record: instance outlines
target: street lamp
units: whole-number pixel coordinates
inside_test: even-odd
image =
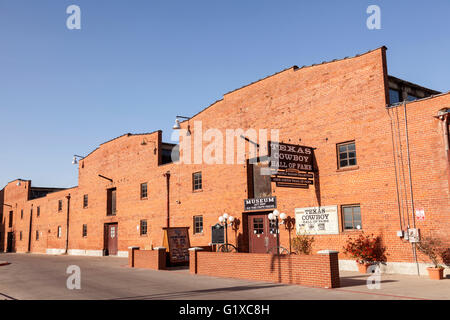
[[[275,231],[277,236],[277,255],[281,254],[280,253],[279,249],[280,249],[279,227],[279,217],[282,221],[281,220],[281,224],[284,224],[284,220],[288,217],[287,216],[285,213],[281,213],[281,215],[277,209],[275,209],[272,213],[268,215],[269,220],[274,221],[275,221],[275,225],[276,229]]]
[[[227,251],[228,249],[228,237],[227,232],[228,222],[230,223],[230,227],[235,219],[233,216],[230,216],[226,213],[225,213],[218,218],[220,224],[224,225],[225,229],[225,247]]]

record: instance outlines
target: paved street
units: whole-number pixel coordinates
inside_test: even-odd
[[[28,254],[0,254],[0,261],[8,261],[10,265],[0,266],[0,299],[42,299],[49,300],[74,299],[208,299],[249,299],[253,300],[270,299],[366,299],[370,300],[391,299],[450,299],[450,279],[438,281],[429,280],[427,276],[422,277],[399,275],[382,275],[381,289],[369,290],[366,285],[367,276],[352,272],[341,272],[342,287],[338,289],[321,289],[290,285],[190,275],[188,270],[155,271],[144,269],[132,269],[127,267],[128,259],[109,257],[89,257],[55,256]],[[69,290],[66,286],[67,279],[70,275],[65,273],[69,265],[78,265],[81,270],[81,290]]]

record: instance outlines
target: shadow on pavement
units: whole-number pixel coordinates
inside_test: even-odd
[[[265,285],[255,285],[241,286],[218,288],[208,289],[188,291],[181,292],[167,293],[148,295],[128,297],[125,297],[113,299],[110,300],[150,300],[154,299],[158,300],[169,299],[179,299],[185,297],[191,297],[210,293],[227,292],[234,292],[248,290],[261,289],[265,289],[275,287],[286,286],[281,284],[269,284]]]

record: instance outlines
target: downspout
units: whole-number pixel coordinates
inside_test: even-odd
[[[405,100],[403,104],[404,106],[405,130],[405,134],[406,138],[408,163],[409,177],[410,190],[411,198],[412,216],[413,220],[413,227],[416,228],[414,200],[412,182],[411,166],[410,153],[409,145],[408,126],[407,117],[406,106],[406,102]],[[412,242],[411,244],[412,246],[414,259],[416,264],[417,270],[417,274],[420,276],[419,266],[417,258],[416,245],[416,243]]]
[[[167,219],[166,226],[168,229],[170,226],[170,171],[168,171],[162,176],[166,177],[167,195],[167,208],[166,215]]]
[[[30,213],[29,230],[28,248],[27,252],[30,253],[31,251],[31,245],[32,229],[32,220],[33,210],[31,209]]]
[[[70,193],[66,196],[67,200],[67,213],[66,230],[66,239],[65,250],[65,254],[68,254],[69,238],[69,225],[70,207],[70,200],[71,198]]]
[[[397,201],[399,218],[400,230],[403,230],[402,214],[402,210],[400,202],[400,196],[398,179],[397,164],[397,151],[396,144],[394,138],[394,131],[393,120],[388,106],[386,109],[388,114],[390,118],[391,128],[391,135],[393,150],[393,158],[394,162],[395,178],[396,185]]]

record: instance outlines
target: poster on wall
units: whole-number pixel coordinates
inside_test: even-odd
[[[319,207],[297,208],[295,210],[295,216],[296,230],[297,234],[316,235],[337,234],[339,233],[338,216],[338,210],[337,206],[323,206]]]

